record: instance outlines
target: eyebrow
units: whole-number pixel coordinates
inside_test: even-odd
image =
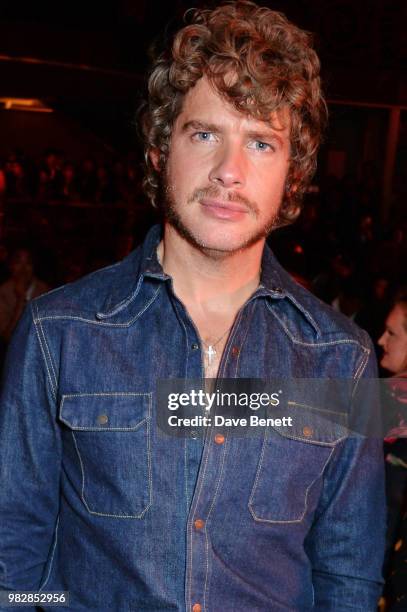
[[[282,147],[284,144],[284,139],[280,136],[278,132],[273,130],[274,131],[267,131],[263,132],[259,131],[251,131],[247,132],[247,136],[252,139],[261,141],[266,140],[264,141],[270,140],[277,141]]]
[[[189,129],[193,129],[211,132],[220,133],[221,129],[217,124],[207,123],[195,120],[190,120],[185,123],[182,127],[182,131],[188,131]]]
[[[200,130],[206,132],[212,132],[217,134],[223,131],[222,127],[216,124],[203,122],[196,120],[190,120],[185,123],[182,127],[182,131],[185,132],[191,129]],[[285,144],[283,139],[276,130],[256,131],[248,130],[245,135],[252,139],[261,141],[266,140],[266,141],[271,139],[276,141],[282,146]]]

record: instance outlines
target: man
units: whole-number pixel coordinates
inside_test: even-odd
[[[0,337],[3,341],[8,342],[15,326],[22,314],[24,307],[29,300],[39,296],[49,290],[49,287],[42,281],[35,276],[33,256],[29,249],[24,248],[18,248],[11,254],[9,262],[9,278],[4,283],[0,284]]]
[[[156,60],[149,82],[149,98],[143,121],[148,169],[145,187],[165,214],[164,228],[152,228],[143,245],[122,262],[35,300],[23,317],[11,347],[2,405],[2,480],[0,582],[3,589],[70,592],[69,610],[196,611],[375,610],[380,589],[384,523],[380,443],[357,436],[347,439],[332,425],[330,430],[306,425],[307,405],[300,410],[291,431],[271,427],[259,436],[233,435],[209,425],[201,438],[193,428],[184,438],[168,435],[158,428],[157,380],[196,379],[348,378],[354,383],[375,373],[374,354],[366,334],[311,296],[284,272],[264,243],[271,228],[296,218],[301,197],[312,175],[324,112],[319,80],[319,62],[307,36],[279,14],[246,1],[195,13],[190,24],[178,32],[170,49]]]

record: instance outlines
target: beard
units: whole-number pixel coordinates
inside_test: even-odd
[[[266,239],[271,232],[278,224],[278,211],[274,211],[261,225],[253,230],[251,234],[242,237],[238,245],[233,247],[227,246],[227,239],[224,247],[215,247],[210,246],[195,232],[187,226],[179,212],[180,207],[175,198],[173,190],[169,180],[168,174],[165,170],[163,173],[164,179],[160,189],[161,193],[162,210],[165,220],[176,230],[178,234],[192,246],[213,258],[222,258],[230,256],[237,252],[244,250],[250,247],[260,241]],[[258,219],[259,215],[259,209],[256,203],[247,199],[239,193],[229,191],[225,193],[216,185],[209,186],[195,189],[187,200],[188,206],[205,198],[211,198],[227,202],[234,202],[242,204],[248,208],[248,213]]]

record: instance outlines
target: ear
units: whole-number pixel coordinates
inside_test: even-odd
[[[295,181],[291,186],[291,191],[293,194],[297,192],[298,188],[298,181]]]
[[[159,173],[161,169],[160,164],[160,150],[156,147],[149,149],[148,156],[154,168]]]
[[[298,178],[295,176],[287,176],[285,186],[285,191],[286,195],[290,195],[290,196],[294,195],[297,191],[298,190],[299,182]]]

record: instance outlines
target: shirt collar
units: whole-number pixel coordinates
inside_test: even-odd
[[[155,225],[149,231],[141,247],[129,255],[121,264],[124,268],[123,273],[117,277],[117,284],[113,287],[108,300],[103,309],[96,314],[98,319],[108,319],[124,311],[130,304],[134,304],[141,291],[144,283],[150,281],[155,285],[159,282],[171,281],[171,277],[165,273],[157,257],[157,248],[162,238],[162,229],[161,225]],[[253,295],[251,299],[266,297],[275,300],[289,299],[313,327],[317,334],[319,334],[319,328],[309,311],[303,303],[302,297],[304,289],[298,285],[280,265],[271,250],[266,243],[262,258],[262,272],[259,286]]]
[[[165,273],[158,259],[157,253],[157,249],[163,235],[162,226],[158,225],[154,225],[149,231],[143,244],[141,257],[140,274],[145,278],[152,278],[163,281],[168,281],[171,277]]]
[[[310,300],[304,298],[310,294],[302,287],[283,269],[270,248],[266,243],[264,248],[262,260],[262,270],[260,284],[251,299],[261,297],[265,297],[271,299],[275,303],[279,301],[283,302],[287,299],[298,310],[306,321],[313,329],[317,337],[321,334],[320,329],[306,304]]]

